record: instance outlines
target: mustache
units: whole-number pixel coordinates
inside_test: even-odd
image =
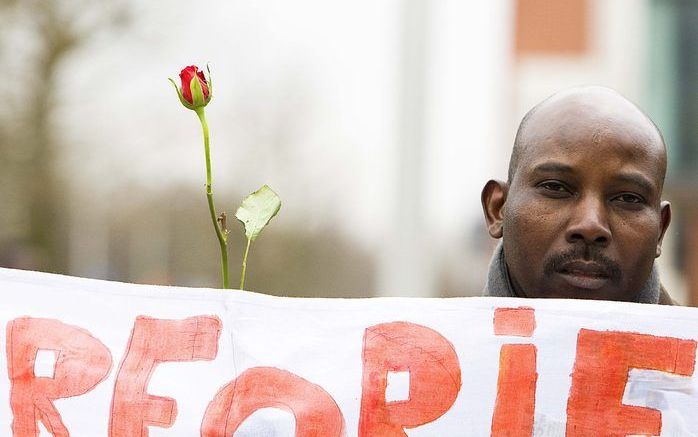
[[[622,274],[619,264],[610,258],[603,254],[599,248],[592,246],[577,245],[563,252],[551,255],[546,261],[544,265],[544,272],[547,277],[555,273],[563,271],[569,265],[574,262],[595,263],[600,267],[604,275],[614,282],[619,282]]]

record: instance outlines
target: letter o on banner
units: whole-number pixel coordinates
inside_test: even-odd
[[[209,404],[205,413],[201,429],[201,437],[229,437],[236,431],[246,418],[261,408],[280,408],[293,414],[296,422],[295,437],[341,437],[345,435],[344,419],[340,410],[334,399],[322,388],[287,371],[270,367],[256,367],[247,370],[220,390]]]

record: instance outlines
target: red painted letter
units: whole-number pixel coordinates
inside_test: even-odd
[[[508,336],[531,337],[536,327],[535,314],[535,310],[530,307],[519,307],[517,308],[496,308],[493,322],[495,335],[500,336]]]
[[[461,384],[461,377],[458,359],[452,344],[437,332],[422,326],[405,322],[392,322],[367,328],[364,335],[362,397],[359,425],[359,437],[407,437],[404,428],[413,428],[433,421],[445,413],[451,406],[457,397]],[[387,374],[391,372],[410,372],[409,399],[404,401],[386,402]]]
[[[531,344],[508,344],[501,346],[497,395],[492,423],[492,437],[506,436],[511,437],[529,437],[533,435],[536,384],[537,379],[536,364],[536,347]]]
[[[632,368],[662,371],[690,377],[694,371],[696,348],[696,341],[626,332],[607,331],[603,332],[583,329],[578,333],[577,352],[567,408],[567,437],[574,437],[594,435],[600,437],[624,437],[628,435],[661,435],[661,412],[651,408],[623,405],[622,401],[629,372]]]
[[[529,437],[533,435],[536,385],[537,380],[536,361],[536,347],[532,344],[506,344],[501,347],[496,402],[492,422],[491,437]],[[528,337],[532,336],[536,326],[534,308],[520,307],[518,308],[496,308],[494,319],[494,330],[496,335]]]
[[[339,437],[344,435],[344,421],[341,411],[332,397],[322,388],[284,370],[266,367],[255,367],[247,370],[233,381],[222,388],[208,406],[203,420],[201,432],[201,437],[227,437],[232,435],[244,421],[248,417],[258,409],[271,407],[283,409],[293,414],[296,422],[295,437]]]
[[[13,437],[34,437],[39,435],[37,420],[41,420],[47,430],[57,437],[70,436],[52,400],[80,395],[89,391],[106,378],[111,368],[112,360],[109,350],[86,330],[54,320],[24,317],[8,322],[6,343],[9,377],[11,385],[10,402],[14,418],[12,425]],[[56,358],[52,377],[39,377],[34,374],[35,359],[39,350],[53,350]]]
[[[221,326],[220,320],[214,316],[200,316],[179,320],[167,320],[155,319],[139,316],[135,322],[125,355],[120,365],[115,384],[112,402],[109,430],[110,437],[148,437],[148,425],[167,427],[173,425],[177,412],[175,399],[149,395],[146,390],[152,374],[158,364],[165,361],[184,361],[211,360],[215,358]]]

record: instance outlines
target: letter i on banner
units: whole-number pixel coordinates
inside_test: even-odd
[[[536,360],[537,348],[532,344],[506,344],[501,347],[496,399],[492,422],[492,437],[531,437],[533,433],[536,386],[537,381]],[[534,308],[520,307],[518,308],[496,308],[494,315],[494,330],[496,336],[508,336],[531,337],[536,327]]]

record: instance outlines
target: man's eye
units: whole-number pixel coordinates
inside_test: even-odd
[[[640,196],[635,194],[629,193],[625,193],[618,195],[615,199],[621,202],[630,203],[643,203],[644,199]]]
[[[538,187],[542,188],[546,191],[551,192],[557,194],[563,194],[570,193],[566,186],[561,183],[553,181],[547,181],[539,184]]]

